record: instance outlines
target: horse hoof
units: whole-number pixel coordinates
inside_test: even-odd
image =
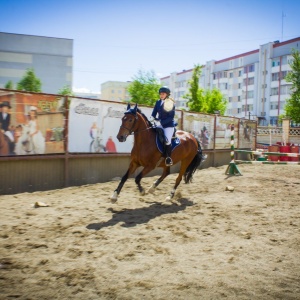
[[[166,199],[166,201],[171,201],[173,197],[169,196],[167,196]]]
[[[110,198],[111,203],[116,203],[118,199],[118,196],[116,192],[114,192],[114,193]]]
[[[153,194],[155,191],[155,187],[153,186],[151,186],[148,191],[148,193],[149,193]]]
[[[171,201],[174,197],[175,193],[175,189],[173,189],[169,195],[169,196],[166,197],[166,201]]]

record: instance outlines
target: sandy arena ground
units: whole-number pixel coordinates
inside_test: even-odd
[[[244,176],[225,176],[226,166],[200,170],[195,173],[194,182],[188,185],[182,183],[179,188],[181,194],[177,204],[165,202],[165,198],[173,185],[176,174],[171,175],[160,185],[155,194],[139,195],[133,179],[128,180],[122,191],[117,204],[111,204],[109,198],[119,182],[112,182],[50,191],[0,196],[1,231],[0,236],[0,299],[139,299],[257,299],[300,299],[300,166],[244,165],[238,166]],[[143,187],[148,188],[157,177],[143,179]],[[34,208],[33,204],[38,201],[46,203],[49,207]],[[234,186],[234,192],[226,191],[226,186]]]

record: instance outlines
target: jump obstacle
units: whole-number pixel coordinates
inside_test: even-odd
[[[253,151],[249,150],[235,150],[234,147],[234,124],[232,124],[231,127],[231,142],[230,140],[231,148],[231,160],[226,170],[225,174],[228,175],[242,175],[236,163],[239,164],[265,164],[292,165],[299,165],[300,163],[300,162],[292,161],[269,161],[259,160],[249,161],[239,160],[235,160],[235,152],[240,153],[246,153],[250,154],[257,155],[260,157],[264,157],[265,155],[287,157],[299,157],[300,155],[299,153],[292,153],[270,152]]]

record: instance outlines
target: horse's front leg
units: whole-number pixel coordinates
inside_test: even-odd
[[[167,167],[163,169],[163,173],[162,173],[161,177],[156,180],[149,189],[148,192],[148,193],[152,193],[153,194],[158,185],[170,174],[170,167]]]
[[[118,200],[118,197],[120,193],[123,186],[127,180],[128,178],[137,168],[138,167],[137,164],[131,161],[130,165],[127,171],[123,177],[122,178],[117,188],[114,192],[110,199],[111,199],[111,202],[114,203]]]
[[[152,168],[154,167],[144,167],[144,169],[137,175],[135,179],[135,183],[136,183],[140,193],[142,196],[145,195],[145,191],[143,187],[141,185],[141,179],[147,174],[154,169]]]

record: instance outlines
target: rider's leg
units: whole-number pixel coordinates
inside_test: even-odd
[[[166,144],[166,157],[165,162],[166,166],[172,166],[173,164],[173,162],[171,158],[172,146],[171,144]]]
[[[168,128],[164,128],[164,131],[166,139],[166,147],[165,145],[166,151],[166,157],[165,162],[166,166],[170,166],[173,165],[173,162],[171,158],[172,147],[171,142],[172,137],[174,130],[173,126]]]

